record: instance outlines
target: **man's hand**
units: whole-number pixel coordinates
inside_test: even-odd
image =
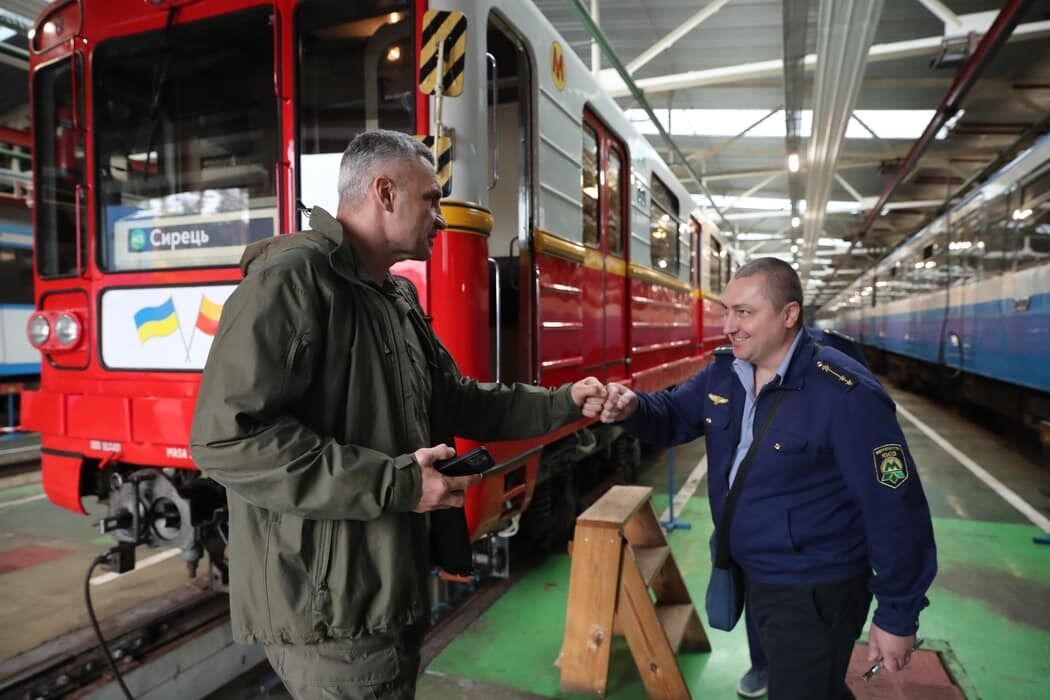
[[[883,670],[893,673],[906,667],[909,662],[916,640],[916,635],[902,636],[894,635],[879,628],[876,624],[872,623],[869,630],[868,661],[872,663],[882,660]]]
[[[591,376],[574,383],[571,388],[571,395],[573,400],[585,417],[592,418],[599,414],[606,399],[606,389],[597,378]]]
[[[615,383],[609,383],[606,387],[607,396],[601,411],[601,421],[605,423],[612,423],[626,420],[638,409],[639,403],[637,395],[625,386]]]
[[[434,462],[449,459],[455,455],[455,451],[444,443],[432,447],[416,450],[414,455],[421,468],[422,484],[421,498],[412,511],[419,513],[455,507],[462,507],[465,499],[465,489],[481,480],[481,474],[457,477],[448,477],[443,475],[434,468]]]

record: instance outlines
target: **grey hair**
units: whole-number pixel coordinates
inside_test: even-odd
[[[760,274],[765,275],[765,283],[763,287],[763,295],[772,302],[776,309],[781,309],[791,302],[797,302],[800,308],[800,321],[802,317],[803,297],[803,291],[800,279],[796,271],[786,262],[777,258],[769,257],[762,257],[750,261],[738,269],[733,275],[734,279],[748,277]]]
[[[364,195],[376,175],[375,168],[392,161],[409,161],[422,158],[433,167],[435,162],[432,153],[423,143],[404,133],[389,130],[377,129],[364,132],[354,137],[344,152],[341,160],[338,181],[338,193],[341,201],[356,202]]]

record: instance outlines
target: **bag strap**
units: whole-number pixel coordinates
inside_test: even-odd
[[[764,417],[763,421],[738,469],[728,494],[721,521],[716,531],[716,567],[725,569],[729,566],[729,530],[742,487],[758,447],[769,427],[783,400],[789,392],[785,389],[779,389],[769,409]]]

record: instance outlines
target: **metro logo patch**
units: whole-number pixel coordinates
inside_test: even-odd
[[[887,444],[874,449],[873,454],[877,481],[884,486],[895,489],[907,480],[909,474],[902,446],[898,444]]]

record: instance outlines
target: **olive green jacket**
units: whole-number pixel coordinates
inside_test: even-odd
[[[229,503],[231,614],[236,640],[251,643],[307,643],[389,630],[430,619],[427,518],[411,511],[421,497],[421,472],[413,451],[455,435],[477,440],[516,439],[542,434],[581,417],[567,386],[555,391],[524,385],[483,384],[463,377],[426,322],[414,296],[388,276],[383,285],[373,284],[359,271],[340,224],[325,211],[314,208],[309,230],[252,244],[240,262],[246,276],[225,305],[200,386],[191,435],[191,454],[203,473],[226,487]],[[405,322],[411,320],[428,349],[425,374],[406,344]],[[431,391],[421,391],[420,377],[430,377]],[[430,406],[419,405],[426,394],[431,396]]]

